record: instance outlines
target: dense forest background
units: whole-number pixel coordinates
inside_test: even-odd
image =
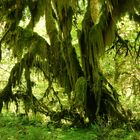
[[[3,112],[9,111],[17,115],[23,114],[28,117],[35,115],[41,116],[41,118],[53,122],[58,125],[66,123],[75,126],[87,126],[95,122],[100,118],[107,122],[111,122],[112,126],[124,123],[132,122],[140,117],[139,109],[140,97],[139,99],[140,89],[140,5],[139,0],[70,0],[15,0],[1,0],[0,3],[0,86],[0,111]]]

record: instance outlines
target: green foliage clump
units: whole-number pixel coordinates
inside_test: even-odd
[[[110,125],[111,124],[106,124],[106,126],[102,120],[98,120],[97,123],[91,125],[93,126],[84,129],[71,127],[64,126],[61,128],[55,128],[53,125],[48,127],[47,126],[45,123],[41,123],[38,121],[34,119],[26,121],[28,123],[25,123],[25,119],[24,117],[22,118],[18,116],[10,115],[12,114],[6,114],[8,115],[3,115],[5,116],[0,115],[0,138],[3,140],[8,140],[6,139],[15,140],[19,139],[22,140],[26,139],[31,140],[37,139],[40,140],[45,140],[49,139],[54,140],[81,140],[86,139],[84,140],[103,139],[111,139],[116,140],[120,139],[121,140],[125,139],[127,140],[138,139],[140,138],[140,134],[138,131],[134,131],[130,129],[129,129],[125,126],[121,126],[118,128],[116,128],[112,129]]]
[[[73,36],[71,31],[73,27],[73,23],[79,18],[75,15],[80,11],[80,5],[78,8],[78,1],[76,0],[63,1],[59,0],[34,0],[26,1],[20,0],[14,1],[8,0],[10,1],[0,1],[0,18],[4,26],[1,39],[0,44],[13,51],[13,55],[17,60],[11,71],[7,84],[3,89],[0,96],[0,111],[3,106],[3,102],[7,104],[11,101],[15,101],[17,107],[18,109],[18,101],[23,101],[25,109],[24,110],[27,116],[31,109],[34,114],[39,112],[48,116],[54,116],[54,114],[58,114],[59,123],[63,119],[68,120],[73,118],[77,121],[79,116],[83,115],[85,110],[88,112],[87,116],[90,122],[93,123],[99,115],[110,117],[121,116],[121,114],[118,110],[119,102],[117,94],[118,95],[110,83],[104,77],[100,68],[100,57],[104,54],[106,46],[112,44],[115,34],[117,39],[114,45],[117,51],[117,55],[122,53],[125,47],[126,56],[130,50],[125,39],[125,41],[115,32],[116,26],[115,26],[120,17],[127,12],[134,17],[139,13],[138,6],[138,0],[133,1],[129,0],[124,0],[123,3],[118,0],[113,1],[111,0],[102,1],[98,0],[87,1],[87,8],[84,13],[85,13],[82,26],[82,31],[79,31],[80,35],[78,35],[79,43],[77,46],[81,48],[81,64],[77,58],[77,55],[73,46],[72,40]],[[47,82],[46,90],[41,99],[37,99],[33,90],[35,84],[32,80],[32,69],[35,69],[40,73],[42,73]],[[65,96],[60,95],[58,91],[54,87],[53,83],[55,83],[61,86],[69,97],[72,92],[75,96],[74,103],[69,104],[69,108],[66,109],[61,102],[61,100],[65,100]],[[46,33],[45,38],[34,32],[35,25],[37,24],[41,16],[45,17],[44,25],[45,23]],[[20,25],[20,21],[24,20],[24,13],[27,8],[30,16],[30,21],[23,29]],[[140,50],[138,47],[138,41],[139,35],[135,40],[135,51],[138,59]],[[115,81],[119,76],[119,66],[116,62]],[[20,87],[24,79],[25,80],[23,93],[20,88]],[[76,113],[71,111],[71,105],[72,105],[78,110]],[[67,104],[71,101],[68,97]],[[57,105],[61,106],[59,110],[56,106]],[[54,107],[48,107],[51,103]],[[13,91],[17,88],[21,90]],[[133,83],[133,84],[135,88],[135,83]],[[48,100],[50,96],[51,100]]]

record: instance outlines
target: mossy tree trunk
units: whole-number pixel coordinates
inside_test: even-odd
[[[57,18],[58,30],[56,27],[55,20],[53,16],[53,9],[51,3],[52,2],[48,2],[46,9],[46,28],[50,38],[51,46],[55,48],[59,54],[55,55],[55,59],[61,55],[64,59],[66,68],[66,72],[68,76],[70,91],[74,91],[75,97],[79,99],[73,99],[74,104],[73,102],[72,106],[76,106],[73,108],[79,108],[81,116],[88,117],[91,122],[96,119],[97,116],[102,115],[110,115],[110,110],[118,115],[115,115],[118,117],[119,112],[117,109],[117,105],[119,102],[117,98],[117,94],[113,88],[108,82],[102,74],[100,68],[99,60],[101,55],[105,48],[105,44],[106,34],[102,34],[107,30],[105,28],[108,27],[108,23],[103,29],[102,23],[95,25],[95,24],[91,16],[93,15],[90,10],[90,3],[87,8],[87,12],[85,14],[83,21],[82,31],[79,31],[79,43],[81,52],[82,68],[80,65],[76,55],[75,50],[72,45],[72,39],[71,35],[72,25],[72,20],[73,12],[71,4],[66,2],[56,1],[53,3],[57,12]],[[109,104],[112,104],[114,108],[108,108]],[[105,87],[109,84],[110,91]],[[105,103],[107,99],[109,103]],[[81,100],[81,97],[86,98]],[[103,22],[106,22],[106,18]],[[55,61],[59,62],[59,59]],[[84,86],[87,89],[83,89]],[[113,30],[112,26],[111,29],[109,30]],[[80,77],[84,77],[85,81],[84,79]],[[96,16],[99,18],[99,15]],[[82,106],[82,110],[80,106]],[[69,98],[70,100],[70,95]]]

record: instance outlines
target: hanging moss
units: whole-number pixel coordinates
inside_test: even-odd
[[[93,21],[95,25],[99,23],[101,12],[101,8],[104,1],[100,0],[90,0],[90,6],[91,16]]]
[[[24,67],[22,63],[20,64],[21,63],[16,63],[12,70],[11,69],[10,77],[10,81],[12,85],[13,89],[16,85],[20,85],[18,84],[20,83],[23,70],[23,66]]]
[[[3,106],[3,103],[5,103],[7,111],[8,109],[8,105],[11,99],[13,99],[13,95],[12,90],[10,82],[9,84],[7,84],[0,94],[0,100],[1,110]]]
[[[17,74],[20,78],[20,74],[19,76],[16,72],[18,72],[18,68],[17,70],[18,66],[18,64],[16,64],[11,71],[10,76],[6,85],[2,91],[0,93],[0,113],[2,111],[3,103],[5,103],[7,111],[8,109],[8,105],[10,101],[15,101],[16,105],[17,109],[18,108],[17,101],[15,97],[14,96],[13,91],[12,93],[12,88],[16,86],[15,85],[18,79],[14,79],[13,80],[14,76],[17,76]],[[18,77],[14,77],[16,78],[18,78]]]
[[[91,46],[95,47],[93,48],[93,52],[94,56],[92,57],[99,57],[104,54],[105,50],[105,47],[103,39],[102,31],[99,25],[96,25],[95,27],[94,25],[90,32],[89,37],[89,43],[91,43]]]
[[[63,18],[63,16],[67,16],[65,17],[69,16],[67,14],[67,12],[69,9],[71,7],[73,11],[77,9],[78,3],[78,1],[77,0],[73,0],[67,1],[68,0],[58,1],[54,0],[54,3],[56,7],[60,20],[61,22]],[[66,13],[61,13],[64,12]]]
[[[0,45],[0,62],[2,59],[2,53],[1,42]]]
[[[58,35],[58,29],[57,31],[55,20],[52,14],[53,7],[52,9],[51,6],[52,6],[50,2],[48,2],[46,13],[46,28],[50,38],[52,48],[54,56],[54,59],[56,59],[57,63],[56,65],[55,61],[54,60],[54,65],[56,72],[54,73],[59,73],[61,72],[57,72],[57,70],[59,71],[57,64],[58,65],[61,65],[60,59],[62,62],[60,55],[63,55],[66,66],[66,69],[64,81],[70,80],[69,81],[71,82],[67,82],[71,85],[67,87],[69,87],[73,88],[75,84],[76,80],[81,72],[81,71],[76,68],[78,68],[77,63],[78,62],[76,56],[75,50],[73,48],[71,44],[71,39],[70,35],[72,23],[72,10],[68,4],[68,2],[66,1],[54,1],[55,6],[59,17],[59,21],[57,21],[57,24],[60,25],[60,30],[62,33],[62,39],[66,40],[62,43]],[[65,76],[67,76],[70,78],[66,78]],[[64,72],[62,69],[61,71]],[[69,62],[72,61],[71,63]],[[62,49],[62,53],[61,51]],[[77,62],[74,62],[75,61]]]
[[[38,21],[40,20],[40,16],[41,17],[44,15],[46,2],[45,0],[34,0],[36,1],[32,0],[28,0],[30,1],[27,1],[27,4],[29,8],[31,15],[31,19],[27,27],[33,29]]]

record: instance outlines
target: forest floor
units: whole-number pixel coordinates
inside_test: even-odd
[[[140,140],[140,133],[138,130],[137,132],[132,130],[133,129],[128,129],[128,127],[124,126],[117,128],[115,128],[113,129],[107,126],[106,127],[102,125],[98,124],[95,124],[89,128],[80,128],[72,127],[62,126],[59,128],[55,128],[53,124],[48,125],[37,120],[33,119],[29,121],[29,120],[22,118],[13,117],[8,115],[1,115],[0,118],[0,140]]]

